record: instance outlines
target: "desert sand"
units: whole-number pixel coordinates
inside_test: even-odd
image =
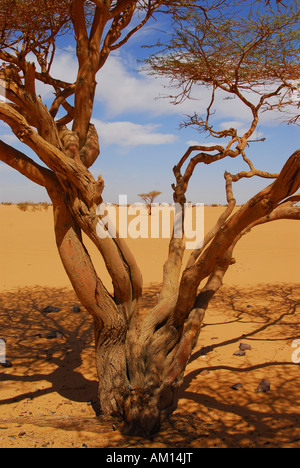
[[[97,382],[94,361],[92,321],[86,311],[79,305],[60,262],[55,244],[51,209],[21,212],[16,206],[0,206],[0,338],[6,339],[6,357],[13,366],[9,368],[0,367],[0,448],[43,447],[154,448],[247,448],[300,447],[300,366],[296,358],[300,356],[292,345],[300,338],[300,223],[293,221],[281,221],[258,227],[240,241],[234,254],[237,263],[233,265],[225,278],[223,287],[213,300],[207,312],[198,343],[187,368],[184,383],[179,395],[178,407],[169,425],[164,426],[160,433],[148,440],[124,436],[111,423],[103,424],[97,418]],[[167,254],[168,243],[166,239],[138,239],[128,241],[144,275],[145,290],[143,307],[148,308],[154,304],[162,277],[162,266]],[[209,228],[221,213],[222,207],[205,207],[205,231]],[[109,288],[109,279],[92,245],[87,242],[87,246],[95,260],[99,273]],[[256,392],[262,379],[270,381],[270,391]],[[242,343],[251,346],[242,357],[234,355]],[[48,306],[58,307],[59,311],[46,314],[41,311]]]

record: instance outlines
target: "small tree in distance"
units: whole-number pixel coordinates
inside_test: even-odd
[[[151,215],[152,211],[152,205],[154,202],[154,200],[163,192],[155,191],[151,191],[153,192],[139,194],[138,196],[144,201],[147,207],[149,215]]]

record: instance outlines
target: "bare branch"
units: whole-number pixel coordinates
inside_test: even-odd
[[[256,226],[270,222],[275,221],[282,219],[293,220],[300,220],[300,207],[298,206],[288,206],[290,205],[284,203],[283,205],[280,205],[268,215],[260,219],[256,222],[251,224],[244,233],[248,232],[253,228]],[[297,197],[299,202],[300,198],[300,197]]]
[[[77,46],[77,54],[79,61],[79,65],[81,66],[83,61],[85,61],[88,48],[88,44],[89,40],[86,25],[86,19],[85,15],[84,6],[85,0],[72,0],[72,8],[71,12]]]
[[[72,95],[75,91],[75,85],[73,85],[68,88],[67,88],[62,91],[57,91],[56,96],[56,98],[53,102],[50,108],[49,112],[53,118],[53,120],[56,116],[58,112],[61,105],[65,106],[66,102],[66,99]],[[74,112],[74,108],[72,108],[72,112]],[[71,116],[74,118],[74,115]]]
[[[239,173],[235,175],[231,175],[233,183],[234,182],[236,182],[243,178],[250,178],[256,176],[263,178],[270,179],[276,179],[279,175],[279,173],[270,173],[266,171],[262,171],[255,168],[252,162],[246,155],[244,150],[242,150],[241,153],[245,162],[247,163],[250,169],[250,171],[242,171]]]
[[[113,319],[112,312],[116,310],[114,303],[97,275],[89,255],[82,242],[81,232],[65,202],[64,198],[60,192],[52,188],[48,193],[53,201],[56,241],[59,253],[63,264],[75,291],[82,304],[97,321],[99,328],[102,328],[105,322],[109,323]],[[104,306],[110,298],[110,311]]]
[[[135,8],[136,8],[137,1],[132,2],[132,0],[118,0],[116,5],[110,12],[110,17],[113,18],[114,18],[120,15],[129,7],[132,6]]]
[[[232,176],[226,172],[225,174],[226,184],[226,188],[227,200],[228,204],[225,211],[222,214],[215,225],[206,235],[204,239],[202,247],[199,249],[194,250],[191,254],[188,262],[186,268],[189,268],[194,265],[197,260],[209,243],[217,234],[223,226],[228,218],[232,214],[234,209],[236,205],[236,201],[233,195],[232,184],[233,183]]]
[[[292,155],[284,166],[279,176],[273,183],[250,200],[234,215],[228,220],[215,237],[213,241],[197,262],[191,267],[185,270],[182,277],[176,309],[176,317],[174,317],[178,325],[185,320],[186,315],[193,305],[196,297],[197,289],[201,281],[206,277],[211,274],[215,267],[233,243],[239,234],[251,224],[268,215],[276,208],[281,201],[294,194],[300,186],[300,149]]]
[[[0,103],[0,118],[7,123],[18,138],[23,142],[33,149],[43,162],[54,172],[74,183],[77,188],[86,196],[86,200],[89,205],[93,205],[94,201],[99,198],[98,188],[93,177],[81,162],[80,165],[67,156],[61,151],[46,141],[30,127],[25,118],[15,110],[5,103]]]
[[[149,7],[148,11],[143,20],[135,27],[120,41],[111,45],[111,50],[116,50],[118,49],[128,42],[130,38],[134,35],[148,22],[156,8],[159,3],[158,1],[157,3],[153,8]],[[124,21],[120,28],[122,31],[129,23],[129,14],[125,22]],[[132,18],[136,7],[137,6],[133,7],[130,13]],[[118,40],[120,36],[115,38]]]
[[[84,165],[88,168],[94,164],[100,153],[99,139],[98,134],[94,125],[90,124],[85,144],[84,145],[81,149],[79,154],[80,158]]]
[[[27,62],[25,72],[25,85],[23,85],[19,75],[17,67],[14,65],[4,67],[0,73],[0,77],[3,81],[0,84],[5,83],[5,88],[1,91],[4,91],[6,98],[16,104],[16,106],[11,106],[24,116],[29,123],[37,129],[39,133],[46,141],[59,147],[60,145],[55,124],[47,108],[37,97],[35,91],[35,68],[33,64]]]
[[[285,206],[292,206],[297,203],[300,202],[300,193],[299,193],[295,195],[289,198],[288,198],[278,205],[279,207],[284,205]]]

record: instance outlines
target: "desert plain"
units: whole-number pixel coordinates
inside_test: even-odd
[[[180,391],[177,409],[168,425],[164,426],[160,433],[147,440],[123,435],[112,423],[103,423],[96,417],[99,407],[94,359],[92,320],[78,302],[62,266],[56,249],[51,208],[21,210],[16,206],[0,205],[0,338],[6,341],[6,359],[11,362],[11,367],[0,366],[0,448],[87,448],[296,448],[300,448],[300,347],[295,340],[300,340],[300,222],[282,220],[257,227],[240,241],[234,253],[236,264],[232,265],[225,278],[223,287],[212,300],[206,315],[197,346],[187,367],[183,386]],[[143,273],[145,288],[143,303],[145,309],[154,305],[162,278],[162,269],[168,250],[168,239],[127,239]],[[106,286],[110,288],[109,279],[102,262],[92,245],[87,241],[87,247]],[[207,206],[205,210],[205,232],[211,227],[224,208]],[[262,380],[269,381],[270,387],[265,391],[257,391]],[[248,349],[240,356],[235,354],[244,346]],[[55,307],[56,311],[44,312],[48,306]]]

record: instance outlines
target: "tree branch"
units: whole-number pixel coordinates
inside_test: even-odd
[[[0,119],[6,122],[11,128],[19,140],[27,144],[54,173],[59,176],[73,182],[76,187],[80,190],[90,207],[99,199],[99,187],[91,174],[81,161],[76,162],[72,159],[68,157],[61,151],[57,148],[49,143],[31,128],[24,117],[6,103],[0,103]]]
[[[61,90],[57,92],[56,97],[51,106],[49,112],[54,120],[58,112],[61,105],[65,106],[66,100],[67,98],[74,94],[75,90],[75,85],[73,85],[61,91]],[[73,111],[74,113],[74,109],[72,107]],[[71,116],[74,118],[74,115]]]
[[[248,165],[250,169],[250,171],[241,171],[240,173],[233,175],[231,175],[233,183],[234,182],[236,182],[243,178],[252,178],[253,176],[257,176],[262,178],[271,179],[276,179],[279,175],[279,173],[271,173],[264,171],[259,170],[255,168],[252,162],[246,155],[244,150],[242,150],[241,153],[244,160]]]
[[[98,221],[96,214],[92,215],[101,198],[101,193],[103,189],[103,182],[101,178],[96,182],[84,164],[67,157],[64,153],[47,142],[30,127],[25,118],[9,105],[4,103],[0,103],[0,115],[2,120],[9,124],[16,136],[34,150],[40,158],[55,174],[46,186],[46,176],[50,178],[51,171],[43,168],[21,154],[2,144],[1,149],[1,159],[17,169],[33,181],[49,188],[54,179],[62,186],[56,184],[56,190],[61,191],[63,187],[68,193],[70,198],[74,197],[73,202],[74,215],[78,225],[95,243],[103,257],[114,284],[116,301],[128,305],[128,310],[130,310],[129,304],[137,300],[141,294],[142,283],[139,271],[131,254],[121,241],[116,241],[112,239],[99,239],[96,233],[96,226]],[[82,156],[88,166],[95,157],[94,142],[90,141],[91,148],[85,148],[85,152]],[[91,139],[95,138],[93,127],[91,127]]]
[[[137,284],[136,282],[133,289],[132,278],[137,278],[137,270],[133,271],[134,260],[128,249],[125,251],[125,245],[117,239],[109,238],[111,237],[99,238],[97,231],[97,227],[99,220],[96,210],[96,206],[91,208],[87,207],[85,203],[78,194],[75,193],[69,202],[69,208],[76,220],[77,224],[81,229],[85,233],[98,249],[102,256],[109,274],[112,280],[114,291],[114,298],[116,303],[120,305],[122,304],[124,316],[128,319],[128,313],[131,309],[132,301],[137,298]]]
[[[204,239],[202,247],[199,249],[195,249],[191,254],[188,262],[186,268],[189,268],[194,265],[197,260],[209,243],[217,234],[223,226],[228,218],[232,213],[236,205],[236,201],[233,195],[232,184],[232,178],[229,173],[225,172],[226,185],[226,189],[227,199],[228,204],[226,209],[219,218],[216,224],[206,235]]]
[[[47,188],[57,181],[57,180],[53,172],[48,169],[41,166],[28,157],[24,154],[10,146],[0,140],[0,160],[19,172],[33,182],[39,185]]]
[[[49,195],[53,203],[55,230],[57,246],[62,262],[79,300],[97,322],[97,328],[99,332],[102,329],[104,324],[108,326],[118,319],[118,311],[113,300],[97,275],[88,253],[83,244],[80,230],[69,210],[66,204],[63,196],[59,191],[51,189]]]
[[[253,223],[270,214],[277,206],[281,201],[295,193],[300,186],[300,150],[298,150],[287,161],[278,177],[274,182],[251,199],[234,215],[229,219],[217,234],[213,241],[197,262],[191,267],[185,270],[182,276],[174,319],[175,323],[179,326],[183,323],[186,317],[193,306],[196,296],[198,286],[203,279],[211,274],[216,266],[241,232]]]
[[[134,4],[138,3],[136,1],[132,2],[132,0],[118,0],[116,5],[110,12],[110,17],[113,18],[114,18],[120,15],[126,8],[130,6],[134,3]],[[136,7],[136,5],[133,6]]]
[[[289,204],[283,203],[285,204],[280,205],[268,215],[251,224],[242,234],[243,235],[249,232],[253,227],[270,222],[275,221],[282,219],[291,220],[300,220],[300,206],[292,206]],[[299,202],[300,197],[297,197]]]
[[[25,116],[29,123],[36,128],[41,136],[48,142],[60,148],[60,145],[57,130],[54,121],[45,105],[37,98],[35,90],[35,68],[34,64],[26,62],[24,76],[25,85],[22,84],[17,68],[13,66],[6,67],[1,71],[0,76],[5,84],[4,92],[6,97],[11,101],[17,105],[22,115]]]
[[[88,44],[89,40],[86,25],[86,19],[84,10],[84,6],[85,0],[73,0],[72,2],[71,13],[77,45],[77,55],[79,62],[79,66],[81,66],[83,61],[85,61],[88,48]]]
[[[84,145],[81,149],[79,154],[80,158],[84,165],[88,168],[93,165],[93,164],[97,159],[100,153],[100,150],[99,139],[97,131],[94,125],[90,123],[87,136],[86,141]]]

